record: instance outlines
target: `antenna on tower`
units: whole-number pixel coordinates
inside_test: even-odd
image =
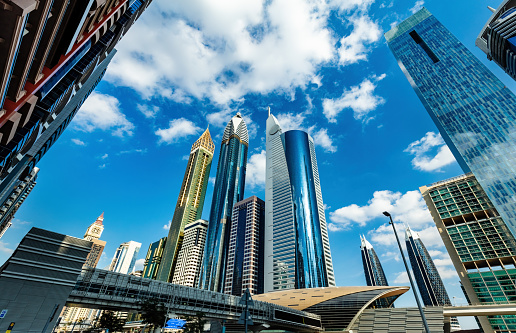
[[[496,11],[495,9],[489,6],[486,7],[493,13]]]
[[[271,113],[270,106],[268,106],[268,115],[270,116]]]

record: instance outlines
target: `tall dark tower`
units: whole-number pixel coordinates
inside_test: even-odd
[[[367,286],[389,286],[383,269],[379,259],[372,245],[366,240],[364,236],[361,236],[361,251],[364,270]]]
[[[207,238],[205,247],[203,263],[200,279],[200,287],[213,291],[222,292],[225,278],[229,240],[229,235],[231,228],[231,217],[234,205],[239,201],[243,200],[246,170],[248,146],[248,133],[246,125],[240,113],[237,113],[228,123],[223,134],[212,201]]]

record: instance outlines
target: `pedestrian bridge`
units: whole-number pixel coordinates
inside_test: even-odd
[[[143,278],[99,269],[85,269],[81,273],[66,302],[66,306],[75,306],[109,310],[126,311],[136,311],[140,308],[136,302],[148,299],[154,299],[164,303],[170,312],[180,315],[194,315],[199,312],[203,313],[206,318],[237,322],[244,310],[244,305],[239,304],[240,297]],[[265,302],[254,301],[254,305],[248,308],[256,328],[260,326],[303,332],[322,331],[320,316],[315,314]]]

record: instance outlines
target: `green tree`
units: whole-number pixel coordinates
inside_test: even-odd
[[[125,323],[123,319],[118,319],[112,311],[104,311],[98,322],[97,327],[98,328],[105,329],[109,330],[110,333],[113,332],[120,331],[123,329],[124,323]]]
[[[207,322],[208,321],[204,319],[204,313],[199,312],[194,316],[187,316],[186,319],[187,323],[185,325],[183,329],[183,333],[200,333],[204,332],[204,326]]]
[[[165,322],[167,314],[167,310],[163,303],[158,301],[154,299],[150,299],[139,303],[140,308],[138,312],[141,314],[143,323],[148,324],[153,328],[157,328],[162,327]]]

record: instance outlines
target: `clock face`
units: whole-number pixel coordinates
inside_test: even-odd
[[[98,233],[101,231],[97,228],[94,228],[93,231],[94,233]]]

